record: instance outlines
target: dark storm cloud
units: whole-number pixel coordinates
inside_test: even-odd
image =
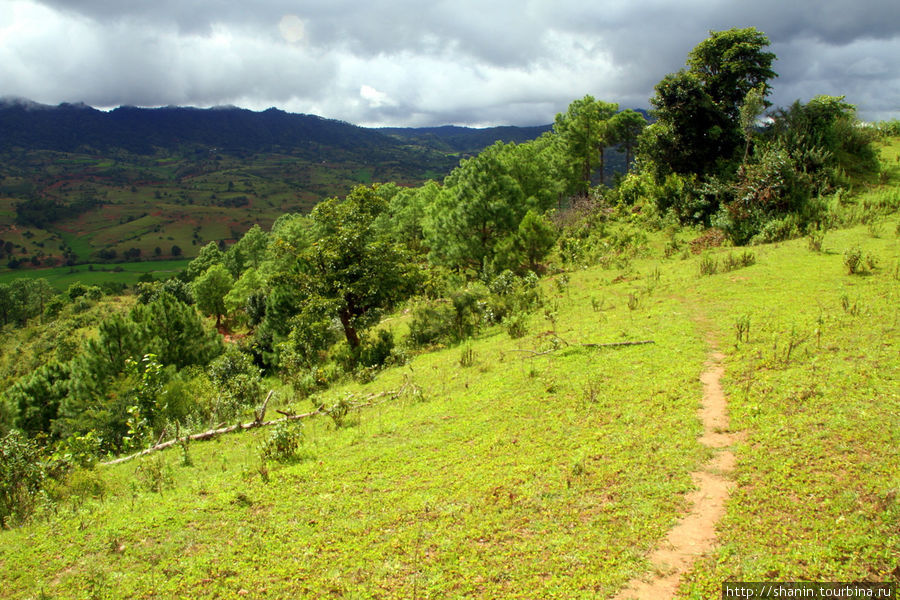
[[[712,30],[754,26],[768,34],[777,57],[773,101],[784,104],[820,93],[847,95],[865,118],[898,118],[900,2],[879,0],[859,4],[845,1],[650,1],[468,0],[426,2],[407,0],[270,0],[242,3],[225,0],[40,0],[5,0],[12,10],[0,11],[0,93],[30,97],[43,102],[82,101],[95,105],[232,104],[262,109],[270,105],[368,124],[547,123],[573,99],[588,93],[624,106],[646,107],[654,86],[665,74],[683,67],[688,52]]]

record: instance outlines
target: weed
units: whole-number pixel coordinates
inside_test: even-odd
[[[883,221],[877,218],[873,217],[868,222],[867,226],[867,230],[870,236],[874,238],[880,238],[883,233]]]
[[[845,313],[849,314],[852,316],[857,316],[859,312],[858,305],[856,301],[851,302],[850,298],[845,292],[841,297],[841,305]]]
[[[682,249],[682,245],[678,239],[678,238],[673,236],[672,238],[667,241],[664,247],[664,256],[669,259]]]
[[[591,301],[592,308],[594,312],[601,312],[606,309],[604,306],[605,302],[605,298],[601,297],[599,300],[592,296]]]
[[[824,240],[825,232],[821,230],[814,230],[809,233],[807,239],[808,243],[808,247],[810,251],[818,253],[822,251],[822,247]]]
[[[586,404],[597,404],[600,391],[600,385],[593,381],[589,381],[584,387],[583,392],[583,398]]]
[[[749,341],[749,334],[751,322],[749,315],[745,314],[739,317],[735,323],[736,339],[737,344]]]
[[[784,355],[783,362],[786,364],[790,362],[792,352],[803,343],[807,340],[807,336],[801,336],[796,327],[792,326],[788,339],[788,346]]]
[[[878,265],[878,261],[876,256],[867,253],[865,256],[865,262],[867,267],[869,271],[875,270]]]
[[[858,246],[850,248],[844,252],[844,265],[847,267],[848,273],[852,275],[860,272],[862,264],[862,252]]]
[[[715,258],[709,255],[704,255],[701,259],[699,265],[699,271],[701,276],[706,275],[715,275],[718,271],[718,259]]]
[[[723,271],[726,272],[732,271],[740,268],[752,266],[756,261],[755,253],[746,250],[736,257],[730,252],[723,260]]]
[[[459,360],[459,365],[464,368],[471,367],[475,362],[475,353],[471,346],[466,345],[461,352]]]
[[[184,467],[190,467],[194,465],[193,460],[189,452],[190,440],[189,436],[185,436],[179,440],[179,444],[182,453],[181,456],[181,465]]]
[[[629,310],[633,311],[638,309],[640,303],[640,299],[638,295],[634,293],[630,293],[627,300],[627,305]]]
[[[524,336],[527,332],[526,315],[522,313],[517,313],[504,319],[503,325],[511,339],[518,339]]]
[[[135,471],[135,475],[138,482],[145,490],[162,494],[165,488],[174,487],[174,479],[171,467],[167,462],[163,454],[158,453],[150,457],[143,457]]]

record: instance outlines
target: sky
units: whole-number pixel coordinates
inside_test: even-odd
[[[517,0],[0,0],[0,96],[29,99],[41,103],[82,102],[95,107],[180,105],[201,107],[232,105],[255,110],[276,107],[289,112],[315,114],[366,126],[531,125],[548,123],[572,101],[588,94],[624,108],[647,108],[656,82],[684,66],[688,52],[712,31],[753,26],[766,34],[777,57],[771,100],[779,107],[820,94],[845,95],[865,120],[900,119],[900,1],[889,0]]]

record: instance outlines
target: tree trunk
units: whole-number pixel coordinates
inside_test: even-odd
[[[348,309],[341,309],[339,316],[340,320],[343,327],[346,339],[351,348],[354,349],[360,345],[360,340],[357,332],[352,323],[352,315]]]

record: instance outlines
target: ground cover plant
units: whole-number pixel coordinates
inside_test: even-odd
[[[624,306],[625,283],[609,289],[610,308],[599,314],[584,308],[609,271],[575,273],[565,293],[555,292],[554,338],[547,317],[532,315],[529,334],[513,340],[499,326],[470,341],[474,363],[461,368],[456,348],[422,355],[405,366],[386,371],[372,384],[337,387],[314,401],[329,405],[350,394],[362,399],[385,390],[418,390],[359,412],[356,422],[338,428],[327,418],[305,423],[301,445],[305,458],[293,463],[263,462],[258,450],[268,433],[250,434],[189,447],[193,466],[181,466],[172,451],[96,472],[105,490],[101,497],[86,498],[28,529],[3,532],[3,578],[11,595],[27,594],[38,588],[52,596],[91,594],[229,596],[246,589],[275,596],[287,593],[366,597],[528,596],[538,589],[546,596],[589,597],[613,592],[630,573],[643,568],[643,554],[672,523],[690,486],[689,472],[704,456],[698,450],[694,417],[705,350],[695,324],[679,301],[650,298],[638,315]],[[588,349],[581,343],[644,338],[654,336],[656,344],[613,350]],[[51,539],[66,549],[41,570],[30,565],[46,553]],[[555,340],[566,340],[557,351],[539,356]],[[634,370],[655,374],[652,378],[628,378]],[[153,566],[140,574],[137,566],[152,558]],[[668,359],[674,349],[685,358],[677,363]]]

